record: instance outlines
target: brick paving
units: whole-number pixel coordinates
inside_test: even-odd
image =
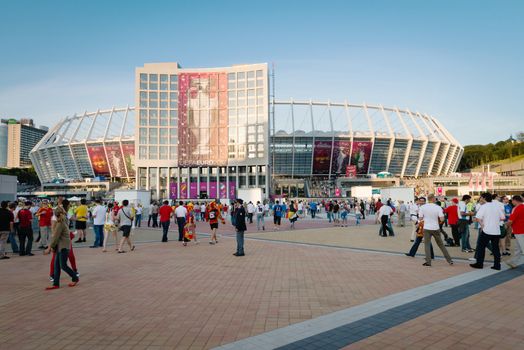
[[[407,322],[344,348],[348,350],[359,349],[461,349],[522,349],[524,342],[524,306],[521,301],[521,297],[524,292],[524,276],[523,276],[439,309],[430,313]]]
[[[0,348],[15,349],[90,349],[94,348],[117,349],[171,348],[184,349],[204,349],[214,347],[370,301],[388,295],[420,286],[469,271],[469,267],[461,262],[450,268],[444,261],[436,261],[431,269],[422,268],[420,259],[329,248],[246,240],[246,258],[232,257],[235,245],[230,225],[222,226],[224,237],[217,246],[210,246],[204,238],[199,245],[181,246],[179,242],[138,244],[135,252],[119,254],[86,248],[75,249],[80,273],[80,285],[69,289],[63,276],[61,289],[47,292],[43,290],[48,283],[49,257],[38,254],[33,257],[16,257],[3,261],[0,273],[3,287],[0,291]],[[338,229],[321,229],[327,223],[302,220],[296,227],[311,228],[293,232],[322,235]],[[142,229],[133,237],[139,241],[155,241],[160,239],[160,230]],[[199,223],[199,231],[205,232],[207,225]],[[172,229],[170,238],[177,236]]]

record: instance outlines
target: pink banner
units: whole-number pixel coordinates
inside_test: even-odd
[[[178,192],[177,183],[170,182],[170,199],[177,199],[178,197]]]
[[[178,128],[179,144],[179,153],[178,162],[179,166],[218,165],[227,165],[227,154],[228,138],[218,135],[227,135],[228,129],[227,98],[227,74],[223,72],[207,72],[205,73],[183,73],[179,75],[179,98],[178,102],[179,122]]]
[[[370,141],[354,141],[352,145],[351,164],[356,166],[357,170],[357,174],[367,174],[368,172],[373,143]]]
[[[217,183],[215,182],[210,182],[209,186],[210,186],[209,192],[208,194],[208,198],[217,198]]]
[[[187,193],[188,188],[186,183],[185,182],[180,184],[180,191],[179,198],[182,199],[186,199],[188,198]]]
[[[224,199],[227,198],[227,189],[226,182],[220,182],[219,185],[219,197],[220,199]]]
[[[190,184],[190,194],[189,198],[198,198],[197,183],[193,183],[195,182],[191,183]]]

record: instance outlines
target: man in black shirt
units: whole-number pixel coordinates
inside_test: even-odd
[[[246,212],[243,206],[243,199],[237,199],[236,204],[237,209],[235,215],[236,241],[237,239],[237,252],[232,255],[237,256],[244,256],[244,234],[247,228],[245,220],[246,218]]]
[[[9,233],[14,231],[14,216],[12,212],[6,208],[8,207],[8,201],[2,201],[0,207],[0,260],[9,259],[5,252],[5,247],[7,243],[7,238],[9,235]]]

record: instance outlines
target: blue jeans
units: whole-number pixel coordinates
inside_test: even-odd
[[[164,222],[160,222],[160,223],[162,227],[163,233],[162,238],[162,242],[167,242],[168,240],[168,238],[167,237],[170,224],[170,221],[162,221]]]
[[[242,255],[244,254],[244,231],[237,231],[236,235],[237,245],[237,254]]]
[[[264,218],[263,214],[258,214],[257,212],[257,230],[260,230],[260,223],[262,227],[263,229],[264,227]]]
[[[141,225],[142,214],[137,214],[135,218],[135,227],[140,227]]]
[[[465,250],[472,249],[470,245],[469,239],[470,235],[469,226],[469,221],[467,220],[461,220],[463,219],[459,220],[459,232],[461,236],[461,244],[462,250]]]
[[[416,237],[416,239],[410,250],[408,254],[414,257],[416,254],[420,244],[422,242],[423,238],[424,237]],[[434,253],[433,249],[432,244],[430,244],[431,258],[432,259],[434,259]]]
[[[16,240],[16,233],[14,232],[10,232],[9,234],[9,238],[11,246],[13,253],[18,253],[19,251],[19,247]]]
[[[60,279],[61,269],[65,271],[72,279],[73,282],[77,282],[79,280],[76,274],[67,264],[69,253],[69,249],[64,249],[57,251],[54,263],[54,267],[53,286],[59,286]]]
[[[103,230],[104,226],[105,225],[93,225],[93,229],[95,234],[95,240],[93,245],[97,247],[99,246],[101,247],[103,246],[104,236]]]
[[[327,217],[329,221],[330,224],[332,221],[332,213],[331,212],[327,212]]]

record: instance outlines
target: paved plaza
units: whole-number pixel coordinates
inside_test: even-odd
[[[137,251],[118,254],[112,248],[107,252],[88,248],[89,243],[74,246],[81,281],[77,287],[69,288],[63,276],[60,290],[47,291],[50,258],[37,253],[34,257],[15,257],[2,261],[0,299],[0,349],[269,349],[273,348],[292,349],[470,349],[516,349],[524,340],[524,307],[517,301],[524,290],[524,270],[520,267],[514,270],[492,271],[488,262],[484,270],[471,270],[466,259],[472,255],[461,253],[459,248],[449,248],[456,265],[450,266],[440,257],[440,251],[436,248],[437,259],[431,268],[422,267],[423,259],[403,256],[410,246],[408,228],[395,228],[396,237],[381,238],[377,234],[378,226],[369,221],[360,227],[336,228],[322,219],[313,221],[308,219],[298,221],[296,230],[289,231],[287,224],[277,233],[269,223],[264,231],[257,232],[255,224],[248,225],[245,257],[234,257],[235,241],[232,227],[228,224],[220,227],[221,236],[217,245],[208,245],[208,224],[198,223],[200,243],[182,247],[172,226],[168,243],[160,243],[160,229],[144,228],[136,229],[133,238],[137,243]]]

